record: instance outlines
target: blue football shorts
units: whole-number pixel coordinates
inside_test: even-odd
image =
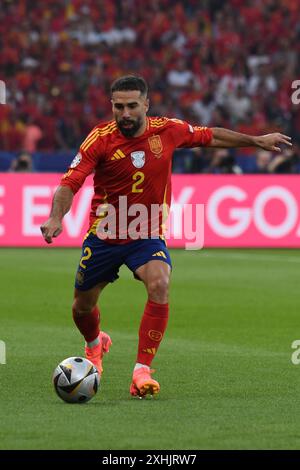
[[[120,267],[124,264],[134,273],[139,267],[152,260],[157,260],[165,262],[172,268],[172,266],[169,252],[164,241],[160,238],[154,239],[142,239],[131,241],[125,244],[111,244],[100,239],[95,235],[90,233],[84,241],[82,248],[82,253],[77,272],[75,282],[75,287],[80,290],[84,291],[90,289],[99,283],[104,282],[113,282],[119,278],[118,272]]]

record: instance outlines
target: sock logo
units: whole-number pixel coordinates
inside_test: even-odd
[[[162,337],[162,333],[160,331],[154,330],[149,330],[148,335],[150,339],[157,342],[161,341]]]
[[[154,355],[156,354],[156,348],[146,348],[141,351],[149,354]]]

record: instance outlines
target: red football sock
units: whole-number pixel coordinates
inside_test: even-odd
[[[139,339],[137,359],[136,362],[150,366],[162,339],[167,326],[169,311],[169,304],[159,304],[148,299],[140,325],[139,332]]]
[[[92,311],[91,314],[87,315],[77,316],[73,309],[73,318],[76,325],[79,330],[84,337],[87,343],[95,340],[99,334],[100,330],[99,324],[100,316],[100,312],[97,304]]]

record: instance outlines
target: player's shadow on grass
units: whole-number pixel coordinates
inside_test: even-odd
[[[90,407],[101,407],[112,408],[120,406],[120,404],[128,405],[128,403],[138,404],[147,403],[158,403],[168,401],[170,400],[165,397],[152,397],[148,396],[143,399],[136,398],[128,396],[128,397],[113,398],[109,399],[102,400],[100,399],[92,401],[92,400],[86,403],[68,403],[61,400],[51,403],[51,406],[63,406],[83,408]]]

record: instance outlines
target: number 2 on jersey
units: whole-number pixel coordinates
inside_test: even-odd
[[[143,172],[139,171],[138,171],[132,175],[133,180],[135,181],[132,185],[132,192],[135,193],[139,193],[143,192],[143,188],[139,188],[138,186],[139,186],[143,183],[145,176]]]

